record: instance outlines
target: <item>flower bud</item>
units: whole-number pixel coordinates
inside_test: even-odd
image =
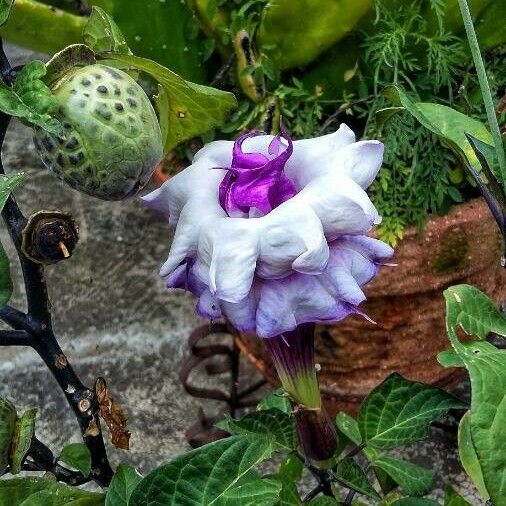
[[[57,136],[40,129],[35,130],[35,143],[44,164],[69,185],[80,191],[105,200],[118,200],[136,194],[149,180],[156,165],[162,159],[162,136],[155,112],[146,94],[133,78],[121,70],[98,64],[81,67],[73,67],[52,85],[52,91],[59,105],[57,116],[63,126],[63,135]]]

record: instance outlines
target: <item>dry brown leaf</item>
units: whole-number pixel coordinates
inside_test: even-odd
[[[120,405],[109,392],[105,379],[99,376],[95,383],[95,391],[99,405],[99,412],[101,417],[107,425],[111,434],[111,440],[113,445],[117,448],[127,450],[129,449],[129,441],[131,433],[127,430],[127,419]]]

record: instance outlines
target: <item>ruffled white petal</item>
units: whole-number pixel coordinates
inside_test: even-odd
[[[227,317],[239,330],[255,331],[264,338],[281,333],[309,321],[336,321],[355,311],[365,297],[361,287],[376,274],[378,266],[391,256],[393,250],[380,241],[363,236],[381,219],[364,190],[373,180],[382,164],[383,146],[379,141],[356,141],[353,132],[342,124],[337,132],[319,138],[295,141],[293,153],[285,167],[285,173],[296,185],[299,192],[264,216],[250,213],[250,218],[229,218],[219,204],[218,188],[232,159],[233,141],[218,141],[208,144],[195,155],[192,165],[144,198],[146,204],[170,217],[170,223],[176,226],[174,240],[167,260],[160,271],[170,286],[187,288],[199,297],[197,312],[207,318]],[[266,153],[273,137],[264,135],[247,138],[243,144],[244,151]]]

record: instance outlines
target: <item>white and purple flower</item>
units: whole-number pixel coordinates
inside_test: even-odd
[[[293,142],[284,129],[278,137],[254,132],[242,136],[235,141],[216,141],[207,145],[196,154],[190,166],[143,199],[149,206],[164,213],[176,230],[168,258],[161,270],[168,287],[187,289],[198,297],[197,313],[212,320],[225,316],[239,331],[251,331],[264,338],[274,337],[309,322],[337,321],[353,313],[362,314],[357,306],[366,298],[361,287],[374,277],[379,268],[394,252],[389,246],[366,235],[381,219],[364,190],[372,183],[382,163],[383,144],[374,140],[356,142],[353,132],[343,124],[334,134]]]

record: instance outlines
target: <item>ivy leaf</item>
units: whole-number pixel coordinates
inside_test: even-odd
[[[506,399],[506,350],[500,349],[485,341],[461,343],[456,332],[456,325],[460,326],[467,332],[472,332],[482,339],[491,331],[505,335],[504,318],[496,311],[492,302],[478,290],[466,285],[459,285],[447,289],[444,293],[446,304],[446,327],[454,351],[458,353],[468,371],[471,383],[470,434],[470,442],[467,434],[467,443],[474,446],[483,477],[484,484],[492,502],[500,504],[506,495],[506,440],[503,433],[506,425],[506,411],[504,407]],[[474,470],[474,482],[480,483],[478,471]]]
[[[278,388],[273,391],[268,393],[265,397],[262,398],[257,406],[258,411],[274,408],[288,414],[292,414],[292,408],[288,397],[285,392],[282,388]]]
[[[14,3],[14,0],[0,0],[0,26],[6,23],[9,17],[11,10],[12,7]]]
[[[479,173],[481,169],[481,165],[466,137],[466,133],[493,147],[493,142],[491,134],[481,122],[447,106],[431,103],[413,102],[399,86],[388,86],[382,93],[395,104],[395,110],[389,111],[389,109],[378,111],[380,115],[376,120],[384,121],[403,108],[413,116],[420,124],[439,137],[441,141],[454,151],[463,162],[468,162]]]
[[[78,470],[86,477],[88,476],[91,471],[91,465],[92,465],[90,452],[86,445],[82,443],[71,443],[64,447],[59,457],[59,460],[71,467]]]
[[[471,432],[471,424],[470,413],[468,410],[462,418],[459,424],[458,437],[458,450],[461,463],[464,469],[478,490],[480,494],[485,500],[489,500],[489,495],[485,485],[481,468],[472,439]]]
[[[105,501],[105,506],[128,506],[129,500],[132,493],[135,488],[142,479],[142,476],[133,468],[124,464],[120,464],[117,469],[108,488]]]
[[[296,438],[295,427],[292,419],[289,414],[284,413],[277,409],[273,409],[259,411],[250,413],[238,420],[228,418],[216,424],[217,427],[234,435],[249,434],[261,438],[273,438],[276,444],[276,449],[280,451],[290,451],[296,448],[297,444]]]
[[[163,506],[174,503],[180,506],[214,506],[230,504],[257,504],[248,502],[251,491],[242,480],[255,466],[272,455],[276,445],[272,439],[246,436],[232,436],[232,437],[212,443],[182,455],[153,471],[139,483],[131,495],[129,506],[143,506],[147,504],[154,506]],[[267,496],[275,489],[274,483],[254,478],[257,492],[264,491]],[[236,503],[227,502],[233,496]]]
[[[164,151],[168,152],[183,141],[206,132],[214,127],[223,125],[229,112],[237,106],[234,94],[213,88],[186,81],[178,75],[154,61],[132,55],[114,53],[106,55],[108,59],[119,61],[130,67],[147,73],[162,86],[167,96],[163,102],[168,107],[158,110],[159,116],[168,116],[168,123],[169,127],[164,142]],[[156,105],[160,106],[162,102],[158,100]]]
[[[28,477],[26,478],[19,478],[0,481],[0,504],[7,504],[11,506],[104,506],[104,494],[85,491],[78,488],[69,486],[65,484],[56,482],[43,478]]]
[[[56,135],[62,134],[62,127],[59,121],[50,115],[55,111],[57,106],[56,101],[51,92],[41,78],[46,74],[46,69],[44,63],[40,61],[34,60],[25,65],[18,75],[12,89],[0,80],[0,110],[5,113],[14,116],[31,124],[42,128]]]
[[[10,459],[11,459],[11,465],[10,470],[12,474],[18,474],[21,470],[23,462],[30,448],[35,431],[36,409],[31,409],[26,411],[18,418],[16,426],[15,435],[12,443]]]
[[[13,404],[6,399],[0,398],[0,475],[4,474],[9,464],[9,458],[11,445],[14,435],[16,426],[17,414],[16,410]]]
[[[447,325],[453,329],[459,326],[468,334],[476,336],[483,340],[485,339],[488,333],[493,332],[502,336],[506,336],[506,319],[492,301],[478,289],[470,285],[463,284],[450,287],[444,293],[447,304],[447,314],[446,312]]]
[[[400,487],[406,494],[413,496],[423,496],[430,490],[434,479],[434,474],[430,471],[409,462],[391,457],[386,455],[382,455],[375,459],[373,464],[387,473]]]
[[[449,485],[448,484],[445,488],[444,506],[471,506],[471,504],[466,500],[457,492],[456,492],[454,488]]]
[[[130,49],[121,31],[111,16],[109,16],[101,7],[93,6],[91,14],[83,31],[83,37],[84,43],[96,52],[107,51],[123,54],[132,54]]]
[[[354,418],[343,412],[339,412],[336,417],[336,424],[338,429],[356,445],[360,445],[362,442],[362,436],[359,429],[358,424]]]
[[[1,243],[0,244],[0,308],[6,305],[10,299],[13,290],[13,286],[11,277],[9,259]],[[0,212],[2,211],[8,197],[14,188],[20,184],[23,177],[23,173],[17,173],[19,174],[0,175]]]
[[[360,431],[365,442],[372,447],[380,449],[386,449],[393,448],[423,439],[427,436],[428,427],[430,423],[440,418],[450,409],[458,409],[466,407],[458,399],[437,388],[420,383],[408,381],[395,372],[368,394],[361,407],[358,416],[358,423]]]
[[[339,461],[335,473],[337,480],[345,486],[371,498],[379,500],[380,496],[373,487],[362,468],[351,459],[347,458]]]

